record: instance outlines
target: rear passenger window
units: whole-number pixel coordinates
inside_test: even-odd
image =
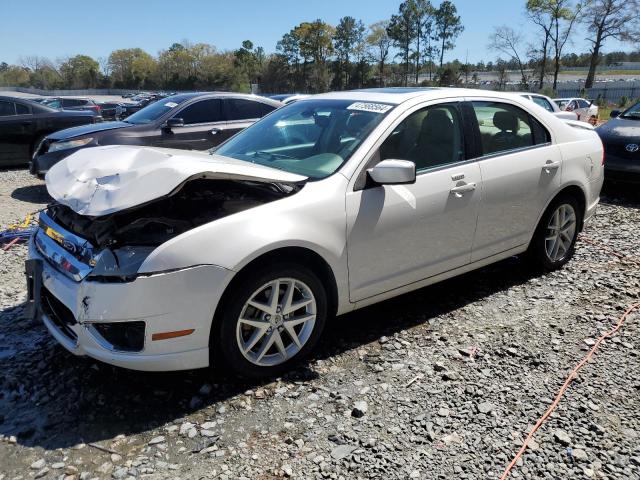
[[[261,118],[275,109],[275,107],[264,103],[243,99],[226,99],[227,111],[227,120],[244,120]]]
[[[207,100],[202,100],[188,106],[174,116],[178,118],[183,118],[185,125],[193,124],[217,122],[222,120],[221,105],[221,101],[218,99],[205,99]]]
[[[16,111],[17,115],[22,115],[31,113],[30,112],[29,107],[19,103],[16,103]]]
[[[550,142],[550,136],[547,130],[536,120],[525,111],[517,107],[508,104],[496,102],[473,102],[473,106],[478,123],[481,137],[483,156],[532,146]]]
[[[464,144],[462,135],[460,115],[456,106],[452,104],[440,104],[419,110],[411,114],[397,126],[380,147],[380,159],[396,159],[409,160],[415,163],[417,171],[454,163],[464,159]]]
[[[16,114],[15,109],[15,104],[12,102],[4,101],[0,101],[0,116],[9,116],[14,115]]]

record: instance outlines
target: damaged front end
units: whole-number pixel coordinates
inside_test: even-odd
[[[50,260],[63,272],[77,281],[87,277],[95,281],[131,281],[137,277],[140,266],[156,247],[183,233],[221,218],[237,213],[292,195],[300,189],[301,184],[253,181],[224,180],[205,178],[197,178],[185,182],[170,194],[144,204],[100,216],[90,216],[77,213],[68,206],[57,202],[51,205],[40,216],[40,229],[34,242],[40,253]],[[48,254],[50,240],[56,242],[71,255],[73,260],[57,261]]]

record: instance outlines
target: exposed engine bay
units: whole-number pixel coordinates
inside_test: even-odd
[[[89,241],[97,251],[104,248],[115,249],[130,245],[155,247],[180,234],[206,223],[294,194],[301,188],[300,184],[256,182],[248,181],[208,179],[199,178],[187,181],[170,194],[148,203],[106,215],[96,217],[80,215],[67,206],[57,203],[50,205],[46,213],[57,223],[73,233]]]

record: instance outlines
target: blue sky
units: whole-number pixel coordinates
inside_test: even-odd
[[[201,42],[213,44],[221,50],[238,48],[242,40],[249,39],[269,52],[275,51],[276,42],[296,24],[318,18],[335,25],[342,16],[349,15],[364,21],[367,25],[386,18],[396,11],[401,0],[157,0],[109,0],[100,2],[89,0],[0,0],[0,62],[17,63],[20,56],[39,55],[54,59],[82,53],[95,57],[107,57],[111,50],[139,46],[153,55],[175,42],[187,39],[194,43]],[[447,53],[447,59],[458,58],[463,61],[467,53],[470,62],[494,60],[498,54],[487,50],[488,37],[493,26],[507,24],[525,33],[531,42],[538,32],[526,20],[523,13],[525,0],[454,0],[465,26],[465,31],[458,40],[456,50]],[[574,37],[574,44],[568,46],[566,50],[587,51],[586,32],[580,29]],[[605,51],[631,48],[612,41],[605,45]]]

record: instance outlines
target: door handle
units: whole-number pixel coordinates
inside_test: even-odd
[[[542,167],[545,172],[545,173],[550,174],[552,170],[556,170],[557,169],[561,166],[561,162],[559,161],[550,161],[550,160]]]
[[[215,135],[223,131],[222,130],[221,128],[214,128],[210,130],[210,134]]]
[[[476,189],[476,183],[467,183],[462,185],[454,187],[449,192],[459,198],[463,196],[464,194],[465,193],[473,191]]]

